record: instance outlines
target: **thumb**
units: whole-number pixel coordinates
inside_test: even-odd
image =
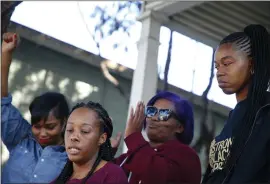
[[[122,137],[122,133],[120,132],[118,132],[116,138],[117,141],[120,141]]]

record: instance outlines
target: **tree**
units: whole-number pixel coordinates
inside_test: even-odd
[[[197,141],[194,145],[193,147],[198,154],[205,145],[206,149],[206,155],[208,158],[210,145],[214,137],[215,125],[214,121],[212,119],[212,129],[209,128],[207,122],[209,113],[209,109],[208,107],[209,103],[208,94],[211,88],[214,76],[214,48],[213,50],[211,66],[209,82],[205,90],[202,95],[203,103],[203,109],[200,125],[200,136]]]
[[[7,31],[8,26],[10,22],[10,19],[16,7],[17,6],[23,1],[1,1],[1,41],[2,43],[2,38],[3,34]]]
[[[79,3],[78,5],[79,11],[80,9],[81,16],[85,23],[86,27],[88,31],[95,43],[100,55],[102,48],[102,42],[106,39],[113,36],[117,33],[122,33],[123,37],[130,38],[130,29],[136,22],[136,18],[139,14],[141,10],[142,6],[142,2],[138,1],[119,1],[117,2],[108,2],[105,6],[97,5],[92,13],[91,12],[90,18],[97,20],[92,30],[88,27],[80,8]],[[109,66],[110,60],[105,61],[101,62],[101,68],[105,78],[113,84],[119,91],[122,96],[129,102],[129,97],[125,93],[119,82],[109,71]],[[126,53],[128,50],[128,45],[125,39],[122,39],[115,42],[112,47],[115,49],[122,47]],[[114,69],[120,71],[121,67],[120,64]]]
[[[100,44],[102,40],[106,39],[108,37],[113,36],[114,33],[119,32],[123,34],[123,36],[125,35],[130,36],[130,29],[136,22],[136,18],[139,14],[141,10],[142,6],[142,2],[136,1],[125,1],[121,2],[115,2],[109,3],[105,6],[101,7],[102,6],[96,6],[94,12],[89,17],[98,19],[97,23],[94,27],[94,34],[92,34],[92,36],[96,43],[98,48],[100,48]],[[116,48],[121,47],[119,46],[124,46],[125,51],[128,51],[128,47],[125,42],[120,42],[123,40],[119,40],[119,41],[114,43],[113,47]]]
[[[209,153],[209,149],[212,139],[213,141],[215,130],[215,124],[213,119],[211,120],[212,124],[211,130],[206,122],[210,119],[208,117],[210,112],[208,106],[209,106],[209,102],[208,95],[210,90],[212,86],[214,75],[214,48],[213,51],[212,60],[211,63],[210,76],[208,84],[202,95],[203,105],[202,110],[203,110],[200,121],[200,136],[196,143],[195,143],[193,147],[198,154],[201,151],[203,147],[206,147],[206,156],[208,157]],[[173,38],[173,31],[170,31],[170,36],[168,49],[167,56],[164,73],[164,86],[163,90],[165,91],[168,90],[168,77],[171,59],[172,44]],[[190,99],[191,103],[194,99]],[[194,82],[194,77],[193,75],[193,80],[192,82]],[[173,17],[169,18],[172,19],[172,18]],[[195,73],[192,74],[194,75]]]
[[[101,42],[108,37],[113,36],[114,33],[119,31],[129,36],[130,27],[135,24],[136,21],[135,16],[132,20],[127,18],[132,11],[134,13],[138,16],[142,8],[142,2],[134,1],[124,1],[122,2],[114,2],[111,4],[103,7],[97,6],[94,11],[91,15],[91,18],[95,18],[98,19],[97,23],[94,27],[93,33],[88,29],[100,51],[101,46]],[[211,88],[214,76],[214,63],[212,58],[209,82],[205,90],[202,95],[203,103],[203,111],[200,124],[201,126],[200,132],[200,136],[197,142],[195,143],[194,148],[199,153],[203,147],[206,147],[207,153],[208,156],[209,147],[214,136],[215,127],[213,122],[211,131],[208,127],[207,123],[209,112],[208,107],[209,103],[208,94]],[[173,31],[171,31],[167,56],[164,73],[164,85],[163,90],[168,90],[168,77],[171,59],[171,55],[173,38]],[[105,63],[102,64],[104,76],[119,89],[119,92],[123,95],[125,95],[118,81],[109,73]],[[118,48],[123,45],[125,51],[128,51],[128,47],[122,42],[116,42],[113,46],[114,48]],[[110,9],[114,7],[114,13],[110,14]],[[173,20],[173,17],[169,17],[170,20]],[[159,90],[156,91],[159,92]]]
[[[168,89],[168,77],[169,71],[171,60],[172,45],[173,37],[173,31],[170,30],[170,36],[168,49],[166,62],[165,66],[164,75],[164,89],[162,90],[167,91]]]

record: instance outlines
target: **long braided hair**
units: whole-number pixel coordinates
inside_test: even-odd
[[[110,161],[113,159],[113,154],[111,145],[110,140],[111,135],[112,137],[113,127],[112,122],[107,112],[99,103],[95,103],[90,101],[91,102],[85,103],[80,103],[74,106],[69,115],[76,109],[78,108],[85,107],[95,111],[97,114],[101,124],[101,130],[102,134],[103,132],[107,133],[107,138],[104,144],[101,145],[99,151],[98,156],[93,165],[90,171],[87,175],[83,180],[82,183],[84,184],[93,174],[95,170],[101,161],[101,160]],[[71,176],[73,172],[73,168],[72,161],[68,160],[61,173],[57,179],[55,183],[58,184],[63,184],[67,182]]]
[[[253,75],[251,75],[249,88],[247,98],[247,109],[243,118],[241,122],[238,127],[233,130],[233,143],[231,149],[231,153],[227,159],[225,164],[225,168],[226,176],[224,182],[230,178],[230,174],[241,155],[245,147],[255,125],[255,121],[256,115],[259,110],[265,103],[266,96],[266,92],[269,87],[270,73],[270,39],[269,34],[263,26],[259,25],[248,25],[244,30],[244,32],[233,33],[224,38],[220,43],[220,45],[226,43],[232,43],[235,48],[246,53],[253,61]]]

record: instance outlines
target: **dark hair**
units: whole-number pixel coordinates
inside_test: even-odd
[[[155,102],[159,99],[166,99],[170,101],[174,104],[176,112],[175,112],[178,118],[184,121],[180,123],[183,123],[184,127],[184,131],[180,134],[177,133],[176,136],[178,140],[184,144],[185,144],[189,145],[191,142],[193,138],[194,134],[194,119],[193,110],[191,105],[188,100],[185,99],[171,92],[165,91],[164,92],[160,92],[150,99],[147,105],[154,105]]]
[[[66,119],[67,119],[69,112],[69,108],[68,104],[64,95],[56,92],[47,92],[35,98],[30,105],[29,108],[31,115],[31,124],[33,125],[39,122],[39,121],[43,119],[46,121],[50,112],[52,111],[54,116],[58,119],[61,120],[61,123],[64,124]]]
[[[112,137],[113,127],[112,122],[107,112],[99,103],[95,103],[90,101],[86,104],[84,103],[80,103],[73,107],[73,108],[70,113],[71,114],[74,110],[78,108],[85,107],[95,111],[97,114],[101,124],[100,128],[102,133],[104,132],[108,135],[106,140],[104,144],[101,145],[99,151],[98,156],[91,169],[87,176],[84,179],[82,183],[86,183],[86,182],[90,176],[91,177],[93,173],[99,164],[102,159],[107,161],[111,161],[113,158],[113,154],[111,145],[110,140],[111,135]],[[72,174],[73,173],[73,169],[72,162],[68,160],[60,175],[59,176],[56,181],[56,184],[62,184],[66,183]]]
[[[270,72],[270,43],[269,34],[263,26],[259,25],[248,25],[244,30],[244,32],[233,33],[224,38],[219,44],[230,43],[234,44],[236,48],[246,53],[252,59],[253,63],[253,67],[254,73],[250,79],[250,83],[247,98],[247,109],[243,118],[240,125],[233,130],[233,143],[231,149],[231,153],[227,160],[225,164],[225,171],[227,172],[227,176],[224,180],[229,179],[231,171],[241,155],[245,147],[255,125],[255,120],[256,114],[260,108],[264,105],[266,97],[266,92],[269,86]]]

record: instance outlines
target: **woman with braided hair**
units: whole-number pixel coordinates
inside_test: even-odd
[[[107,112],[99,103],[89,102],[87,104],[83,103],[77,104],[72,110],[68,118],[65,134],[65,145],[67,154],[69,159],[61,173],[53,183],[58,184],[86,183],[103,184],[127,184],[127,178],[123,170],[118,166],[110,162],[113,158],[113,155],[110,140],[113,130],[112,122]]]
[[[245,28],[243,32],[238,32],[230,34],[221,41],[215,53],[215,63],[217,71],[217,78],[219,86],[225,94],[236,94],[237,104],[235,108],[230,112],[228,119],[222,131],[213,141],[210,148],[209,161],[209,165],[203,180],[203,184],[220,184],[227,183],[231,184],[254,183],[270,183],[270,96],[268,91],[270,75],[270,43],[269,34],[263,26],[259,25],[250,25]]]

